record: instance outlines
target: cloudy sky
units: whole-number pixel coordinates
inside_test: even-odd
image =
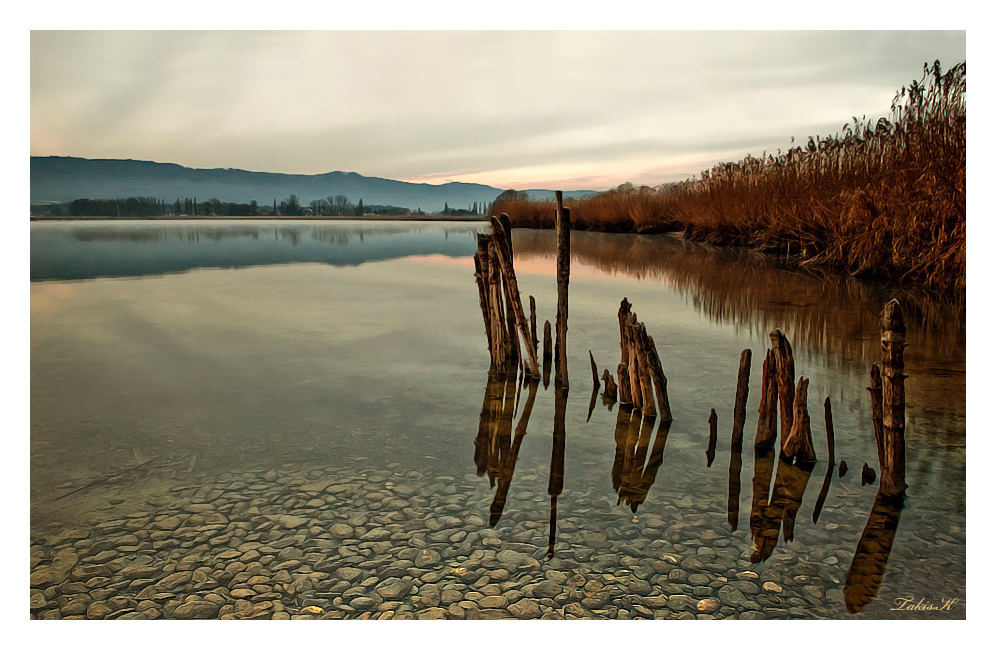
[[[852,117],[887,115],[895,91],[920,75],[923,63],[939,58],[944,68],[966,59],[966,32],[804,32],[526,31],[168,32],[32,31],[30,41],[31,154],[151,160],[197,167],[312,174],[338,170],[418,182],[468,181],[506,188],[602,189],[628,181],[652,185],[697,174],[716,162],[791,147],[790,139],[837,132]]]

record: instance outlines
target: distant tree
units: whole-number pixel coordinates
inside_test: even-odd
[[[334,197],[335,213],[338,216],[342,216],[346,215],[350,205],[348,198],[344,195],[337,195]]]
[[[358,204],[356,209],[355,216],[361,216],[364,214],[364,210],[363,201],[361,197]]]

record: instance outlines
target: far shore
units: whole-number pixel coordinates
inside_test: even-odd
[[[297,221],[406,221],[451,222],[488,221],[488,217],[466,215],[462,216],[440,215],[390,215],[366,214],[362,216],[341,217],[337,216],[296,216],[274,215],[240,216],[163,216],[141,217],[95,216],[30,216],[31,221],[205,221],[228,220],[266,220]]]

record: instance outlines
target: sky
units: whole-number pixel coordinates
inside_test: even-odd
[[[246,170],[307,174],[343,171],[416,182],[478,182],[502,188],[602,189],[626,182],[654,185],[691,176],[720,162],[792,147],[791,139],[835,133],[853,117],[887,115],[896,90],[921,75],[923,62],[939,59],[945,68],[966,59],[966,32],[728,31],[454,31],[185,32],[165,31],[32,31],[30,39],[31,154],[150,160],[201,168],[232,167]]]

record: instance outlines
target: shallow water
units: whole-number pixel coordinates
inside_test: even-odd
[[[554,389],[492,376],[471,259],[482,224],[113,222],[31,224],[31,468],[32,614],[40,618],[278,617],[611,618],[965,618],[965,335],[963,310],[900,293],[908,323],[907,496],[902,510],[876,505],[877,483],[861,485],[862,464],[878,469],[866,387],[871,363],[879,359],[877,313],[895,293],[888,288],[791,272],[755,255],[687,244],[670,237],[573,233],[568,343],[571,390],[563,403],[564,436],[553,435],[558,406]],[[796,374],[810,378],[809,408],[819,462],[810,474],[754,454],[761,363],[774,327],[782,328],[796,351]],[[626,296],[655,339],[664,365],[674,422],[667,429],[597,400],[591,413],[590,349],[601,370],[619,363],[618,304]],[[516,230],[513,239],[520,290],[536,298],[540,323],[554,320],[556,293],[553,232]],[[731,451],[730,432],[740,351],[753,350],[744,450]],[[832,401],[837,457],[850,471],[828,473],[822,402]],[[719,436],[709,462],[709,411],[719,416]],[[943,610],[899,610],[903,598],[932,603]]]

